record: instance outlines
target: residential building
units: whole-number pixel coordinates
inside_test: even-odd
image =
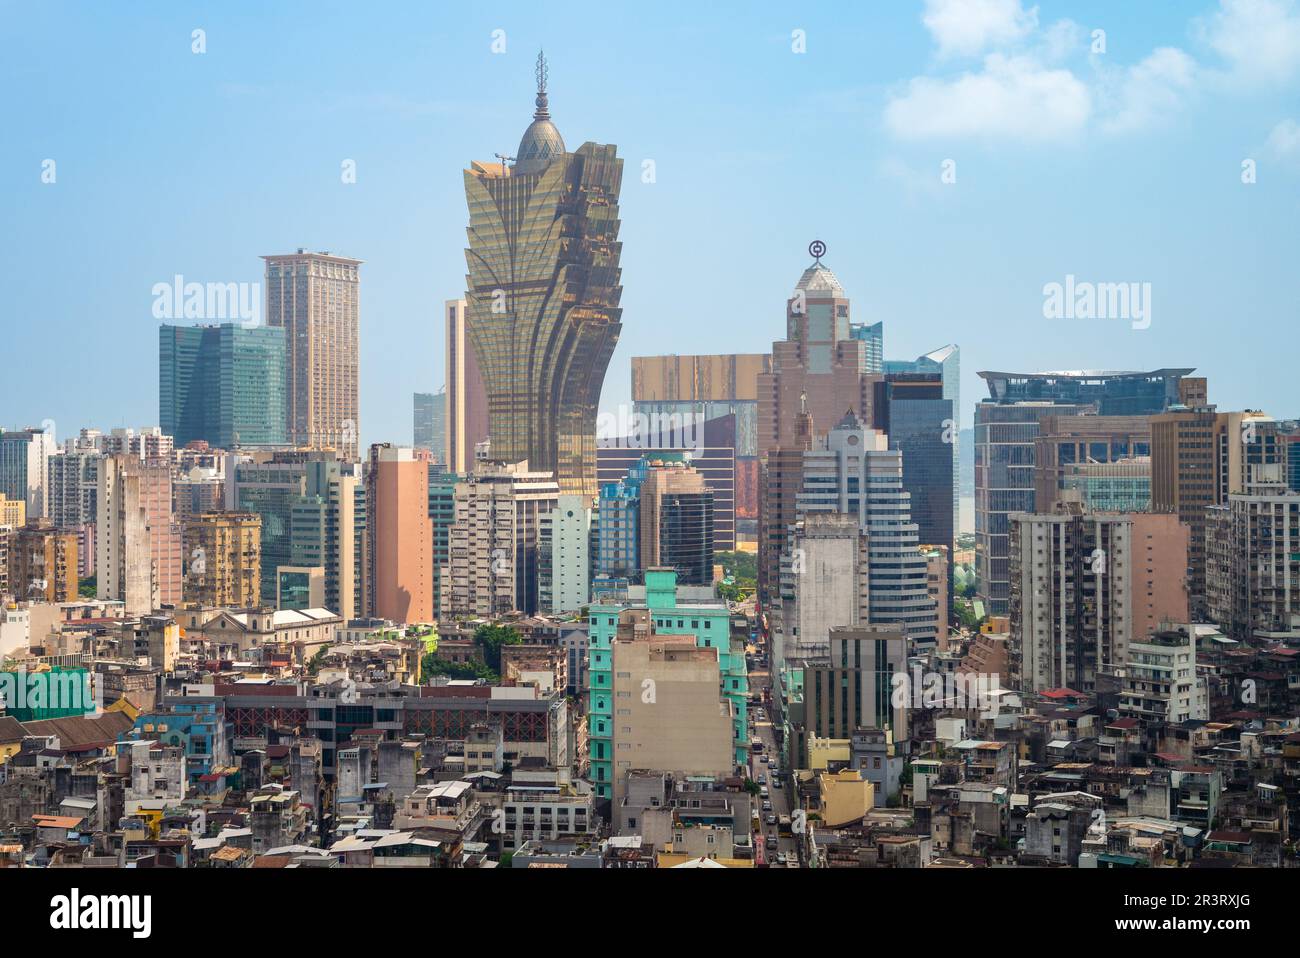
[[[78,596],[77,533],[58,530],[48,518],[37,518],[9,533],[8,554],[8,579],[14,595],[24,600],[54,603],[75,602]]]
[[[539,605],[542,610],[558,613],[577,611],[586,606],[591,599],[590,588],[592,525],[592,511],[589,498],[577,495],[561,494],[551,512],[542,514],[539,530]]]
[[[204,514],[189,519],[184,526],[184,544],[186,559],[184,601],[208,607],[253,608],[260,605],[261,593],[260,542],[261,516],[253,513],[220,512]]]
[[[284,329],[286,382],[285,404],[287,441],[295,447],[337,450],[345,461],[356,462],[359,450],[359,260],[300,249],[296,253],[265,256],[266,326]]]
[[[398,624],[430,622],[437,616],[434,607],[433,527],[428,512],[428,462],[409,447],[397,447],[385,443],[371,446],[365,481],[367,505],[366,552],[366,615],[388,619]]]
[[[27,519],[34,519],[48,516],[48,460],[55,452],[55,442],[52,428],[43,427],[17,430],[0,430],[0,493],[10,499],[24,501]]]

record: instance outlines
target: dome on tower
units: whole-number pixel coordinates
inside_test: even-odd
[[[516,161],[511,171],[516,175],[521,175],[541,172],[557,157],[565,152],[565,145],[562,137],[550,118],[546,88],[547,70],[544,54],[539,53],[536,71],[537,83],[536,109],[533,122],[527,127],[516,152]]]

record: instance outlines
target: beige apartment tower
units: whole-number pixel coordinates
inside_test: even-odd
[[[698,646],[695,635],[667,636],[620,628],[611,646],[614,712],[612,724],[613,808],[619,806],[627,772],[634,770],[666,771],[692,775],[726,777],[735,772],[732,703],[719,694],[720,680],[718,649]]]
[[[285,329],[286,355],[286,434],[290,443],[300,448],[337,449],[347,461],[356,462],[359,450],[359,260],[300,249],[295,254],[265,255],[266,325]]]
[[[100,462],[96,531],[97,598],[124,601],[127,616],[149,614],[163,604],[179,604],[182,599],[182,538],[180,526],[173,518],[170,463],[160,460],[143,461],[128,455],[108,455]]]
[[[205,606],[241,609],[258,607],[261,603],[260,587],[261,581],[260,544],[261,516],[255,513],[204,513],[187,519],[184,529],[186,562],[184,592],[185,601]]]
[[[9,578],[15,597],[29,601],[41,601],[55,603],[74,602],[78,595],[78,548],[77,533],[57,530],[48,518],[36,518],[9,535]]]
[[[465,299],[455,299],[444,302],[446,385],[445,438],[445,461],[449,472],[464,475],[473,470],[476,445],[488,439],[488,416],[487,397],[472,343],[467,334],[467,307]]]

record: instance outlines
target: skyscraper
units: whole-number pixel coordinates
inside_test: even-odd
[[[97,598],[124,601],[126,615],[148,614],[164,604],[178,605],[182,599],[182,533],[173,515],[171,469],[169,462],[151,459],[142,461],[128,455],[110,455],[102,459],[98,476],[96,540]]]
[[[434,462],[444,463],[446,455],[446,420],[447,394],[445,389],[436,393],[415,393],[413,397],[413,446],[430,451]]]
[[[267,326],[284,328],[286,359],[286,430],[288,443],[301,447],[339,450],[347,461],[357,461],[359,448],[359,260],[301,249],[293,254],[262,256],[266,263]]]
[[[48,458],[56,452],[53,432],[42,427],[10,431],[0,429],[0,492],[12,499],[25,501],[28,520],[48,515],[47,495]]]
[[[596,411],[604,376],[621,329],[618,200],[623,166],[614,146],[588,142],[570,154],[549,115],[544,58],[538,56],[536,112],[519,145],[513,164],[473,162],[463,175],[469,212],[467,267],[468,330],[487,393],[492,459],[504,462],[528,461],[532,470],[554,473],[562,491],[594,496],[597,492],[595,461]]]
[[[285,329],[270,327],[247,328],[229,322],[219,325],[185,327],[163,324],[159,331],[159,414],[162,431],[172,436],[178,447],[200,439],[220,449],[259,445],[280,445],[286,442],[285,415]]]

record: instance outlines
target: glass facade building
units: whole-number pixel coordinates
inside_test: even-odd
[[[163,432],[172,436],[178,448],[198,439],[220,449],[266,445],[286,444],[285,414],[286,386],[284,329],[267,327],[246,328],[234,323],[208,326],[160,326],[159,348],[160,422]]]
[[[614,146],[587,142],[570,154],[550,118],[545,85],[545,64],[539,57],[537,110],[519,145],[514,164],[474,162],[463,176],[469,214],[466,291],[468,330],[487,396],[492,459],[512,463],[528,460],[531,470],[554,473],[562,493],[598,494],[595,458],[597,406],[604,376],[621,330],[619,210],[622,163]]]
[[[445,390],[437,393],[413,393],[413,446],[431,451],[434,461],[444,463],[446,456],[446,420],[447,396]]]

